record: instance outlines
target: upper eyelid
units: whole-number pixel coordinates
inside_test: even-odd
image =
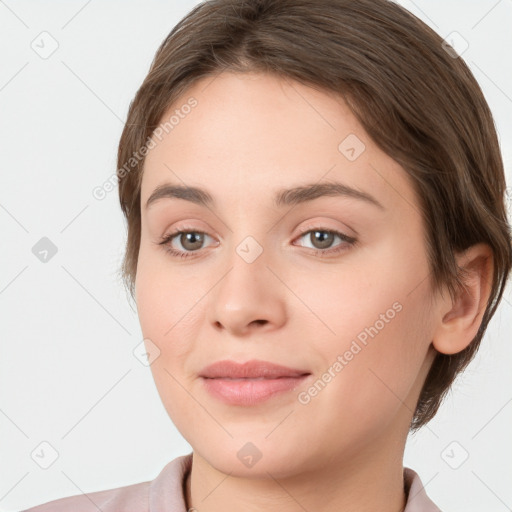
[[[303,235],[311,231],[323,231],[336,233],[346,235],[344,236],[355,238],[345,233],[343,229],[331,228],[326,226],[318,225],[312,226],[307,226],[299,228],[299,232],[298,236]],[[204,234],[213,238],[208,232],[201,229],[183,227],[175,229],[166,235],[164,235],[165,237],[176,236],[180,234],[187,233],[197,233]]]
[[[355,241],[356,237],[350,235],[341,230],[333,228],[325,227],[319,225],[313,226],[309,225],[299,229],[299,234],[293,238],[293,242],[294,241],[313,231],[321,231],[328,232],[332,233],[341,238],[341,240],[345,242],[345,237],[349,240]],[[212,235],[200,229],[181,227],[162,237],[170,242],[180,235],[186,233],[198,233],[209,237],[215,239]]]
[[[315,220],[317,221],[308,221],[307,225],[300,228],[299,229],[302,235],[306,231],[311,230],[315,230],[336,231],[346,235],[354,237],[358,236],[357,231],[353,228],[346,225],[340,228],[338,227],[330,227],[326,224],[333,221]],[[210,234],[201,228],[194,226],[187,226],[188,221],[183,221],[183,224],[180,225],[180,221],[176,222],[177,227],[173,231],[174,233],[179,232],[194,232],[199,233]],[[349,235],[347,231],[354,233],[354,235]],[[210,230],[210,227],[206,228]]]

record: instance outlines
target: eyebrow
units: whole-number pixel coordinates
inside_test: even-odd
[[[291,206],[307,202],[325,196],[338,196],[354,198],[375,206],[382,210],[385,210],[384,206],[374,197],[366,192],[338,182],[323,182],[307,184],[288,189],[282,189],[277,191],[274,197],[274,205],[278,207]],[[163,198],[173,198],[185,200],[209,208],[214,208],[216,204],[214,198],[204,189],[192,186],[177,185],[168,183],[164,183],[156,188],[147,200],[145,208],[147,209],[153,203]]]

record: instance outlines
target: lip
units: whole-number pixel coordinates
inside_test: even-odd
[[[311,373],[306,370],[291,368],[265,361],[259,360],[251,360],[244,363],[239,363],[229,360],[222,360],[205,367],[199,374],[200,377],[210,378],[243,379],[259,378],[274,379],[285,377],[299,377]]]
[[[199,374],[208,392],[215,397],[228,404],[247,406],[258,404],[278,394],[293,390],[307,378],[311,373],[306,370],[297,369],[275,364],[265,361],[253,360],[242,363],[226,360],[215,363],[204,368]]]

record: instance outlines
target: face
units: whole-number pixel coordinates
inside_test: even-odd
[[[434,351],[431,347],[433,320],[424,230],[417,199],[406,172],[374,144],[340,97],[270,75],[225,73],[196,82],[171,108],[161,122],[173,121],[153,139],[145,163],[141,192],[141,241],[136,280],[136,299],[140,323],[149,353],[159,356],[150,364],[157,389],[170,418],[197,454],[218,470],[234,475],[261,476],[267,471],[277,477],[325,466],[326,461],[355,460],[367,452],[384,451],[404,438]],[[302,377],[276,377],[265,381],[202,378],[204,367],[225,359],[238,363],[259,360],[298,370]],[[206,194],[163,193],[146,205],[156,188],[167,185],[201,188]],[[211,203],[199,201],[211,195]]]

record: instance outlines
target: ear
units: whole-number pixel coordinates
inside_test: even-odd
[[[467,347],[476,336],[489,299],[492,286],[493,270],[493,255],[492,250],[487,244],[481,243],[473,246],[456,256],[457,264],[465,270],[467,276],[463,278],[464,288],[458,292],[453,303],[450,297],[442,301],[439,310],[439,317],[432,341],[434,347],[437,351],[448,355],[458,353]]]

